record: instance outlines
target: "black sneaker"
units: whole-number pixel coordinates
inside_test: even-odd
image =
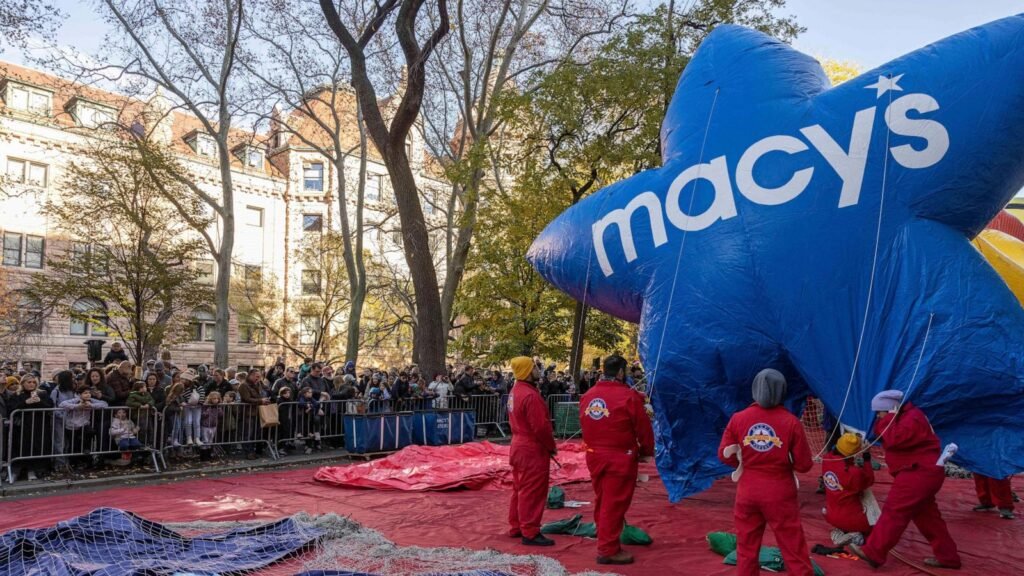
[[[555,541],[546,537],[542,534],[539,534],[533,538],[522,537],[521,542],[523,545],[532,546],[553,546],[555,543]]]
[[[999,509],[1000,518],[1010,520],[1014,519],[1015,515],[1012,509],[1007,508]]]
[[[992,505],[979,504],[973,508],[973,511],[978,512],[984,512],[991,511],[996,509],[996,507]]]

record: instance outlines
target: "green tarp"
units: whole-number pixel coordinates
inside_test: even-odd
[[[562,534],[579,536],[589,538],[596,538],[597,531],[595,523],[582,523],[582,514],[577,514],[571,517],[545,524],[541,528],[541,534]],[[650,545],[654,540],[640,528],[626,524],[620,537],[620,543],[628,545]]]

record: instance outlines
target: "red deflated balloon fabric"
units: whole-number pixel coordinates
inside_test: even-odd
[[[511,487],[511,470],[509,464],[509,446],[482,442],[458,445],[442,446],[411,446],[384,458],[360,464],[320,468],[314,475],[315,480],[343,487],[409,491],[439,491],[455,489],[486,490],[501,490]],[[551,463],[551,482],[556,485],[590,480],[581,443],[560,445],[557,461]]]
[[[1024,241],[1024,222],[1006,210],[1002,210],[996,216],[987,226],[987,228],[997,230],[1013,236],[1019,240]]]

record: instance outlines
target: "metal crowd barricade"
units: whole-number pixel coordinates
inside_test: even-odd
[[[279,424],[275,429],[275,445],[278,450],[301,440],[307,450],[313,449],[315,443],[325,443],[336,448],[344,445],[344,415],[365,413],[366,402],[362,400],[332,400],[319,402],[317,412],[313,411],[311,406],[304,405],[299,402],[278,403]]]
[[[573,399],[573,395],[569,394],[552,394],[547,397],[547,404],[550,418],[554,424],[556,417],[556,406],[561,403],[571,402]]]
[[[5,419],[0,419],[0,469],[3,469],[7,467],[7,452],[6,431],[9,424],[9,421]],[[2,486],[4,482],[4,475],[0,472],[0,486]]]
[[[476,426],[481,427],[493,426],[504,438],[507,434],[501,425],[507,422],[507,415],[502,415],[502,398],[496,394],[479,394],[481,395],[459,396],[449,397],[448,407],[455,410],[462,409],[474,411]]]
[[[251,404],[232,403],[215,405],[193,405],[166,406],[162,414],[160,432],[163,454],[169,451],[193,448],[195,444],[190,446],[187,441],[191,435],[192,440],[201,440],[202,444],[218,450],[233,449],[245,449],[246,452],[254,453],[258,445],[265,445],[273,459],[278,459],[275,443],[277,436],[276,426],[263,427],[259,415],[259,405]],[[202,426],[202,411],[211,407],[219,410],[216,427]],[[199,419],[198,431],[200,438],[196,438],[196,418]],[[207,423],[213,421],[208,416]]]
[[[14,469],[17,464],[37,469],[40,461],[53,460],[59,466],[68,464],[73,460],[95,463],[98,457],[126,452],[143,452],[149,454],[155,471],[160,472],[162,456],[159,451],[159,426],[155,409],[133,410],[122,407],[74,407],[61,408],[21,409],[14,411],[10,416],[5,436],[7,457],[5,463],[8,481],[14,483]],[[125,409],[129,418],[138,428],[135,435],[141,447],[123,451],[119,449],[110,432],[111,424],[117,412]]]

